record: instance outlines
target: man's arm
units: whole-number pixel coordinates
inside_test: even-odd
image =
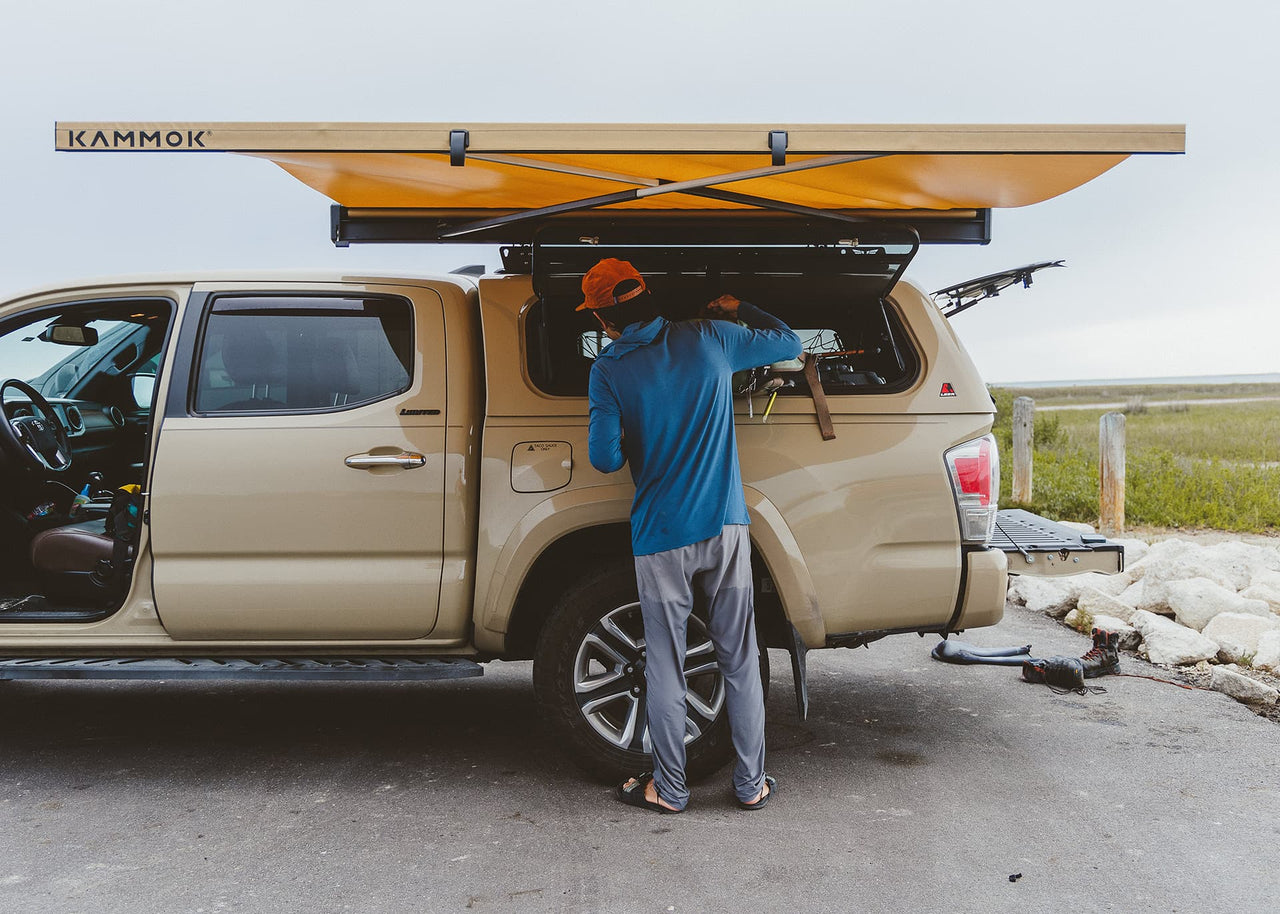
[[[623,435],[619,405],[611,387],[601,372],[592,367],[589,383],[589,425],[588,444],[589,460],[593,467],[603,473],[616,472],[624,466],[626,459],[622,444]]]
[[[710,316],[736,322],[713,324],[721,338],[734,371],[739,371],[797,358],[802,351],[802,344],[798,336],[782,321],[747,302],[742,302],[730,295],[724,295],[709,304],[706,310]],[[739,327],[736,320],[748,324],[747,328]]]

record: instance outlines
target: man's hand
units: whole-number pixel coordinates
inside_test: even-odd
[[[725,294],[706,305],[702,312],[704,316],[713,319],[721,319],[733,321],[738,321],[738,308],[741,303],[739,299],[730,294]]]

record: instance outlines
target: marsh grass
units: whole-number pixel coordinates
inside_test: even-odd
[[[1148,401],[1280,397],[1280,383],[1187,384],[1080,386],[1035,388],[1002,388],[1010,391],[1013,396],[1030,396],[1040,405],[1066,405],[1088,403],[1123,403],[1133,396]]]
[[[1199,404],[1183,399],[1175,408],[1149,407],[1147,411],[1126,416],[1126,521],[1130,524],[1169,527],[1204,527],[1243,532],[1280,532],[1280,401],[1230,404]],[[1059,519],[1096,523],[1098,515],[1098,423],[1103,410],[1036,412],[1033,502],[1022,507]],[[998,410],[995,431],[1000,444],[1002,465],[1002,505],[1012,505],[1009,487],[1012,478],[1010,425],[1013,391],[993,388]],[[1122,399],[1133,391],[1117,390]]]

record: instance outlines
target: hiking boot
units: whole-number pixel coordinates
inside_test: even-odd
[[[1045,659],[1028,659],[1022,663],[1022,675],[1025,681],[1032,683],[1042,683],[1058,689],[1083,689],[1086,674],[1083,659],[1056,656]]]
[[[1092,629],[1093,647],[1080,658],[1083,664],[1084,678],[1092,678],[1117,673],[1119,669],[1118,647],[1119,633],[1103,630],[1096,627]]]

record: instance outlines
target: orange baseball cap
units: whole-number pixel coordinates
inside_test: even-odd
[[[599,309],[612,307],[635,298],[647,289],[643,276],[629,262],[614,258],[606,258],[601,260],[583,276],[582,285],[584,300],[575,310]],[[625,280],[634,280],[639,282],[639,286],[619,296],[614,293],[615,287]]]

